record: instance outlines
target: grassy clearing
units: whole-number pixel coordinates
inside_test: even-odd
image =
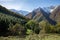
[[[60,35],[56,34],[42,34],[38,35],[31,35],[27,37],[26,36],[26,40],[60,40]]]
[[[33,34],[35,35],[30,35],[25,38],[15,37],[16,36],[12,37],[13,36],[5,37],[0,37],[0,40],[60,40],[60,35],[58,34],[38,34],[40,35]]]
[[[24,40],[24,38],[17,37],[13,36],[8,36],[10,37],[0,37],[0,40]]]

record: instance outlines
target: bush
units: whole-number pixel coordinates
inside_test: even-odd
[[[47,23],[45,27],[46,34],[47,33],[60,33],[60,24],[59,23],[56,25],[52,25],[48,23]]]
[[[28,29],[27,30],[26,34],[32,34],[33,33],[32,30]]]
[[[12,34],[15,34],[18,33],[16,30],[17,30],[17,28],[20,28],[21,27],[21,28],[23,30],[24,28],[23,27],[24,25],[23,24],[25,24],[27,21],[25,21],[24,19],[9,15],[7,15],[7,14],[0,12],[0,36],[5,36],[5,35],[7,36]],[[16,32],[16,33],[13,33],[13,32]],[[23,26],[22,25],[23,25]],[[14,28],[13,28],[14,27]],[[17,28],[16,27],[17,27]],[[25,32],[25,31],[24,32]],[[20,33],[20,32],[19,33]],[[10,33],[11,33],[11,34]]]
[[[40,30],[39,24],[35,21],[33,20],[31,20],[27,23],[26,23],[25,27],[26,25],[26,29],[29,29],[33,31],[34,33],[39,34]]]
[[[12,35],[21,35],[25,33],[25,30],[23,26],[17,23],[14,25],[10,24],[13,25],[9,27],[9,31],[10,31]]]
[[[60,24],[59,22],[56,26],[56,33],[60,33]]]

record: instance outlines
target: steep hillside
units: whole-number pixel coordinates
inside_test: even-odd
[[[20,33],[17,33],[21,31],[21,29],[24,30],[23,33],[26,31],[24,29],[26,28],[24,28],[26,23],[30,20],[25,17],[19,14],[12,12],[4,7],[0,5],[0,36],[5,36],[12,35],[16,35]]]
[[[57,23],[53,20],[49,18],[51,17],[49,17],[51,13],[49,12],[48,12],[42,8],[38,8],[34,10],[25,17],[28,17],[39,22],[45,20],[46,20],[51,24],[55,25]]]
[[[31,19],[34,18],[35,14],[36,15],[40,16],[42,12],[41,11],[40,7],[38,8],[33,10],[33,11],[26,15],[26,17],[31,18]],[[42,8],[47,14],[51,14],[49,13],[52,12],[55,7],[56,6],[51,6],[49,7],[44,7]]]
[[[9,10],[4,7],[0,5],[0,12],[5,14],[9,15],[22,19],[26,20],[28,19],[20,14],[18,14]]]
[[[44,16],[42,15],[41,8],[40,7],[34,10],[28,14],[26,15],[26,17],[36,20],[36,21],[40,20],[39,21],[41,20],[44,19]],[[39,20],[39,19],[41,19]]]
[[[51,13],[50,18],[58,22],[60,22],[60,6],[56,6],[55,8]]]

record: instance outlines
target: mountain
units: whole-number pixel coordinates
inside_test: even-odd
[[[29,19],[22,15],[11,11],[8,9],[0,5],[0,13],[4,14],[15,17],[26,21],[26,20],[30,20]]]
[[[28,11],[21,10],[9,9],[12,11],[25,16],[25,15],[29,13]]]
[[[13,31],[12,29],[17,30],[17,29],[21,29],[24,30],[23,32],[25,33],[25,30],[22,28],[25,27],[25,25],[29,21],[29,19],[22,15],[15,12],[13,12],[8,9],[0,5],[0,36],[8,36],[8,35],[12,35],[14,33],[15,34],[16,31]],[[19,32],[21,31],[19,30]],[[17,25],[16,24],[17,24]],[[15,25],[16,25],[16,26]]]
[[[47,12],[48,11],[43,8],[39,8],[41,7],[38,8],[34,10],[25,16],[31,19],[35,20],[39,22],[45,20],[49,22],[50,24],[55,25],[57,23],[49,17],[51,13],[49,11]]]
[[[34,10],[25,16],[32,19],[37,19],[34,17],[40,16],[41,15],[41,11],[40,7]]]
[[[58,6],[56,6],[52,12],[51,11],[50,18],[58,22],[60,22],[60,5]]]
[[[43,13],[44,11],[45,13],[44,14],[47,16],[49,16],[50,12],[47,12],[47,9],[41,8],[40,7],[34,10],[25,16],[32,19],[35,19],[40,18],[44,16]]]
[[[14,9],[10,9],[10,11],[16,12],[18,11]]]
[[[47,13],[52,12],[55,7],[56,6],[52,6],[48,7],[43,7],[43,10],[47,12]]]
[[[56,6],[52,6],[48,7],[43,7],[42,9],[48,14],[50,14],[53,10],[55,7]],[[39,8],[33,10],[33,11],[26,15],[26,17],[31,18],[32,18],[32,13],[33,15],[36,14],[32,12],[41,12],[40,10],[40,6]],[[38,14],[39,14],[40,13],[38,13]]]

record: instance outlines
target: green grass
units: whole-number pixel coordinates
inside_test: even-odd
[[[0,40],[24,40],[24,38],[21,38],[13,36],[8,36],[10,37],[0,37]]]
[[[31,35],[24,37],[26,38],[14,37],[16,36],[12,37],[14,36],[4,37],[0,37],[0,40],[60,40],[60,35],[58,34],[38,34],[40,35],[33,34],[35,35]]]

